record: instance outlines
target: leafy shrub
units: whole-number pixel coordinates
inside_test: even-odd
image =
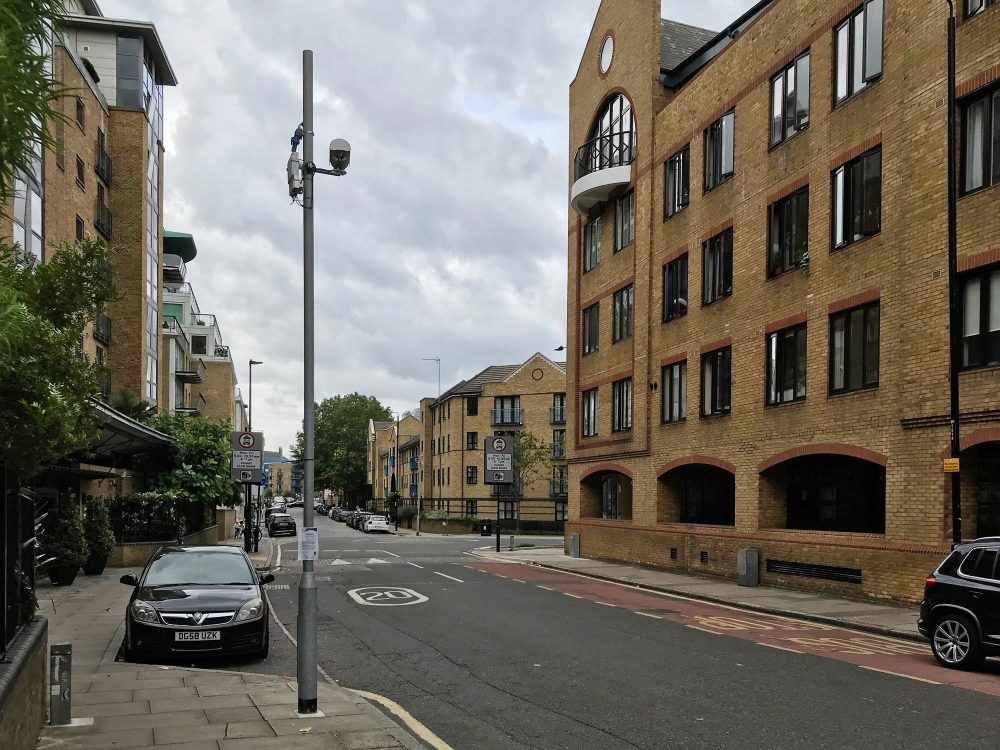
[[[88,555],[88,547],[85,539],[83,526],[79,516],[79,507],[75,498],[70,493],[59,495],[54,506],[49,512],[44,521],[40,542],[46,555],[54,557],[58,563],[82,566],[86,562]]]
[[[416,516],[416,509],[410,506],[404,506],[398,509],[398,515],[401,521],[405,521],[411,519]]]
[[[84,534],[89,550],[89,554],[96,557],[107,557],[116,544],[114,535],[111,528],[110,518],[106,502],[101,499],[95,499],[87,503],[83,526]]]

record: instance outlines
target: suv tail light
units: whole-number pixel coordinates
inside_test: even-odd
[[[936,578],[932,575],[927,578],[925,582],[925,588],[924,592],[926,596],[932,587],[936,582]]]

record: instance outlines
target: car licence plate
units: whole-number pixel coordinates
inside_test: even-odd
[[[175,633],[175,641],[220,641],[220,631],[216,630],[214,631],[183,631]]]

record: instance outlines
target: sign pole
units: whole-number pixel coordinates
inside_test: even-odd
[[[497,508],[496,531],[496,552],[500,553],[501,543],[501,539],[500,520],[501,516],[500,509],[500,499],[498,495],[497,500]]]

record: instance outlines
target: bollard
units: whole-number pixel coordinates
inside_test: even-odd
[[[50,700],[49,723],[54,726],[67,725],[71,723],[71,688],[72,666],[72,643],[58,643],[50,646]]]

